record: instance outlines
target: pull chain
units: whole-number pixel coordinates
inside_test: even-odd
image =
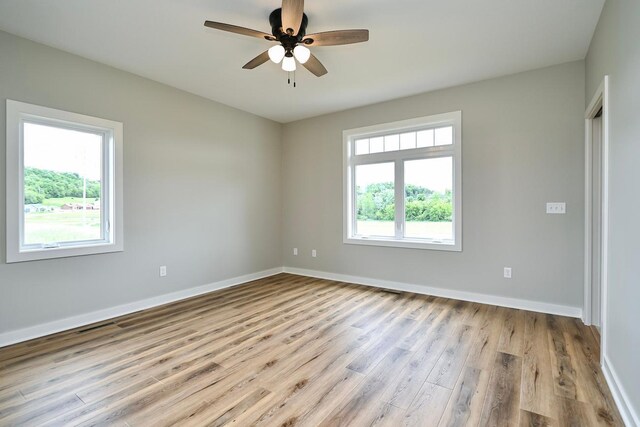
[[[294,69],[293,74],[293,86],[295,89],[296,85],[296,72]],[[287,72],[287,80],[289,86],[291,83],[291,72]]]

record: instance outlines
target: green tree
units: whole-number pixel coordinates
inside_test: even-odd
[[[41,203],[44,199],[68,197],[83,197],[84,179],[76,173],[58,172],[28,167],[24,169],[25,203]],[[86,194],[87,198],[100,198],[101,186],[100,181],[86,180]]]
[[[24,195],[25,200],[24,203],[27,204],[39,204],[43,202],[44,198],[42,194],[29,189],[26,189]]]
[[[451,190],[439,193],[424,187],[408,184],[405,189],[405,204],[406,220],[411,221],[429,221],[433,222],[446,221],[451,221],[453,211]],[[392,182],[370,184],[364,189],[358,187],[357,192],[357,219],[362,220],[394,221],[395,216],[395,190]]]

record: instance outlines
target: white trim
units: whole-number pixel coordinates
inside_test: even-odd
[[[343,243],[392,247],[453,251],[462,251],[462,111],[451,112],[352,129],[343,130]],[[401,185],[404,181],[403,162],[412,159],[424,159],[438,157],[452,157],[453,165],[453,238],[452,242],[403,237],[404,211],[404,191]],[[354,182],[354,171],[356,166],[360,165],[386,162],[394,164],[396,191],[395,233],[395,237],[365,236],[354,235],[356,220],[353,214],[355,205]],[[356,139],[386,135],[429,128],[436,128],[444,125],[453,127],[453,141],[451,145],[435,146],[370,154],[355,156],[354,144]]]
[[[338,281],[353,283],[368,286],[447,298],[518,309],[579,318],[583,315],[580,307],[569,306],[493,295],[441,288],[401,282],[383,280],[371,278],[290,267],[284,267],[283,271],[287,273]]]
[[[603,355],[602,370],[605,378],[624,423],[628,427],[640,427],[640,416],[635,412],[631,401],[623,387],[616,372],[613,367],[606,354]]]
[[[585,112],[585,222],[584,226],[585,238],[584,265],[584,294],[583,321],[586,325],[590,325],[592,321],[592,311],[591,278],[592,264],[591,260],[592,238],[591,225],[592,217],[591,213],[592,207],[592,185],[591,181],[592,169],[592,120],[602,107],[602,195],[601,199],[602,207],[602,247],[601,260],[602,264],[601,273],[601,307],[600,320],[601,342],[601,354],[605,356],[607,345],[607,305],[608,283],[608,258],[609,212],[609,76],[604,76],[603,80],[596,91]]]
[[[6,105],[6,263],[124,251],[123,202],[123,124],[119,122],[26,103],[7,99]],[[103,161],[107,168],[103,167],[102,190],[108,197],[101,197],[104,212],[101,226],[103,231],[102,239],[68,244],[61,243],[55,247],[35,247],[24,245],[23,228],[24,211],[23,182],[23,123],[27,121],[76,130],[95,132],[103,135]]]
[[[215,291],[271,276],[283,272],[282,266],[224,280],[141,300],[66,318],[17,330],[0,333],[0,347],[2,347],[36,338],[71,329],[102,321],[162,305]]]

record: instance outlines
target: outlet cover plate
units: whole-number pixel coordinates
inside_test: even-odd
[[[546,205],[546,213],[549,214],[565,214],[566,212],[566,203],[564,202],[548,202]]]

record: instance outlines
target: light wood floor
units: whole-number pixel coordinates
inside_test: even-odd
[[[394,294],[377,289],[283,274],[273,277],[79,329],[0,349],[0,425],[271,426],[404,426],[502,425],[562,426],[622,425],[598,364],[597,344],[591,331],[576,319],[411,294]]]

